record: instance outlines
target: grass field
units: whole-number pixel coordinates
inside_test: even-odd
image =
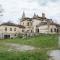
[[[7,39],[0,40],[0,60],[48,60],[47,51],[48,50],[44,48],[52,49],[50,48],[55,49],[56,49],[58,45],[58,40],[57,35],[41,35],[39,36],[32,37],[24,38],[25,39],[21,38]],[[20,51],[7,51],[8,47],[7,47],[1,44],[3,44],[4,43],[12,43],[24,45],[28,45],[33,46],[37,48],[37,47],[41,49],[38,49],[30,51],[18,52]]]

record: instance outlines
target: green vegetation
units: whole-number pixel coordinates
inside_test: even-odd
[[[47,55],[44,51],[36,51],[32,52],[0,52],[0,60],[48,60]]]
[[[0,40],[0,60],[48,60],[47,52],[48,50],[49,49],[53,48],[51,49],[56,49],[58,44],[58,40],[57,35],[39,35],[41,36],[37,36],[25,38],[20,38],[8,39]],[[39,49],[38,49],[30,51],[18,52],[20,51],[7,51],[8,47],[4,46],[1,45],[4,43],[12,43],[25,45],[29,45],[33,46],[37,48],[41,48]],[[47,49],[44,48],[49,48]]]
[[[44,48],[57,47],[58,41],[57,42],[58,38],[57,35],[39,35],[41,36],[30,37],[22,39],[24,38],[18,38],[10,39],[0,40],[0,42],[5,42],[14,43],[27,45],[31,45],[37,47],[38,47],[42,48],[40,47]]]

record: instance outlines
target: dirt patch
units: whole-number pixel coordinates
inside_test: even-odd
[[[5,43],[4,45],[8,47],[9,48],[8,51],[14,50],[15,51],[25,51],[34,50],[35,48],[36,47],[25,45],[23,45],[11,43]]]

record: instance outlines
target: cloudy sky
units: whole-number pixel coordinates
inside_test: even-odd
[[[4,15],[0,17],[0,22],[2,22],[11,21],[15,23],[19,22],[20,17],[21,18],[23,11],[25,12],[26,16],[31,17],[32,17],[34,13],[39,14],[37,15],[41,16],[42,12],[45,13],[47,18],[50,18],[54,20],[55,22],[60,23],[60,0],[0,0],[0,4],[3,6],[1,7],[0,5],[0,10],[2,7],[4,9],[2,13]]]

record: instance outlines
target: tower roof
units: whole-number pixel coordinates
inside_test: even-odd
[[[25,18],[25,12],[23,10],[22,18]]]
[[[36,18],[37,16],[34,12],[33,18]]]

